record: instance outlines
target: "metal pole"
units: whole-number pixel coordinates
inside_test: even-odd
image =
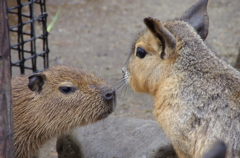
[[[11,92],[11,83],[10,62],[10,46],[9,37],[8,26],[7,5],[7,0],[0,0],[0,158],[13,158],[14,156],[13,134],[13,122],[12,111]]]

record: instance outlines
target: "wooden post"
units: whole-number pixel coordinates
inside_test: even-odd
[[[12,111],[11,92],[11,83],[10,62],[10,48],[9,35],[8,26],[7,5],[7,0],[0,0],[0,158],[13,158],[14,156],[13,134],[13,122]]]

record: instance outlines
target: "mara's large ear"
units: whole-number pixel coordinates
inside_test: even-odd
[[[162,43],[162,51],[160,55],[162,59],[168,58],[172,56],[175,53],[176,49],[176,38],[171,34],[167,28],[163,26],[159,20],[154,19],[150,17],[148,17],[144,19],[144,22],[148,28]]]
[[[199,0],[193,4],[190,8],[186,10],[181,19],[182,20],[189,23],[197,32],[203,40],[205,40],[208,34],[209,22],[209,17],[207,12],[208,0]]]
[[[43,86],[46,79],[46,76],[45,75],[40,73],[35,73],[37,74],[34,74],[30,76],[29,77],[29,81],[28,86],[31,91],[35,91],[40,92],[42,90],[42,86]]]

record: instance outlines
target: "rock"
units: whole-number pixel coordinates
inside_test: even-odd
[[[173,148],[160,126],[155,121],[132,118],[127,118],[110,116],[110,117],[96,123],[82,127],[77,128],[68,134],[58,138],[57,145],[57,151],[60,158],[84,158],[82,157],[89,158],[156,158],[161,157],[168,158],[173,158],[177,157],[175,152]]]

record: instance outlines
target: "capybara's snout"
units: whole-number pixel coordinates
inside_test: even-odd
[[[115,109],[116,104],[115,106],[116,102],[116,94],[115,89],[114,89],[110,87],[106,86],[107,87],[101,87],[100,93],[103,99],[107,106],[113,106]]]

